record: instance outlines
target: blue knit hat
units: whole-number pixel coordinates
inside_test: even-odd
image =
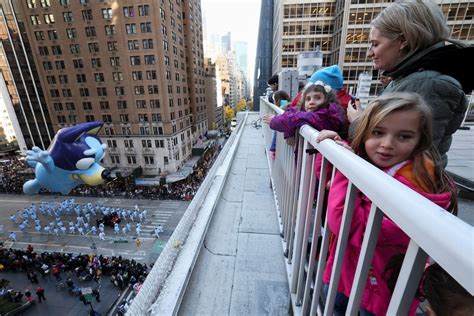
[[[328,85],[333,89],[338,90],[342,89],[343,83],[342,72],[338,65],[333,65],[328,67],[318,70],[309,78],[308,82],[312,82],[321,81]]]

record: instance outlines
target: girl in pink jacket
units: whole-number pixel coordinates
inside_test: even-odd
[[[456,192],[449,178],[441,166],[441,161],[432,143],[431,111],[419,95],[411,93],[392,93],[380,96],[369,104],[356,128],[351,146],[354,152],[406,185],[438,205],[454,213],[457,211]],[[405,254],[410,238],[393,222],[386,216],[383,221],[361,304],[361,315],[385,315],[391,298],[392,292],[387,283],[387,266],[391,258]],[[363,238],[372,201],[360,193],[355,202],[353,219],[351,225],[349,239],[345,252],[340,280],[338,286],[338,295],[334,309],[335,314],[344,313],[354,278]],[[337,238],[339,233],[348,183],[348,179],[340,172],[336,172],[329,194],[328,207],[328,225]],[[323,280],[327,285],[330,280],[337,242],[331,244]],[[332,131],[322,131],[318,137],[319,141],[330,138],[340,141],[340,137]],[[415,299],[410,310],[410,315],[414,315],[419,302]]]

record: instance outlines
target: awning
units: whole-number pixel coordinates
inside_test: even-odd
[[[195,168],[191,167],[184,165],[181,169],[174,173],[170,175],[166,176],[166,183],[172,183],[186,179],[189,175],[193,173],[194,169]]]
[[[161,177],[153,177],[149,178],[141,178],[135,179],[135,185],[140,186],[159,186],[161,183]]]

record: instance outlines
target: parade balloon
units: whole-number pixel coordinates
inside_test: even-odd
[[[25,182],[23,186],[23,190],[25,194],[37,194],[42,187],[52,192],[59,192],[63,194],[67,194],[78,185],[85,184],[94,186],[101,184],[110,176],[110,171],[100,165],[100,161],[104,158],[107,145],[102,142],[97,135],[104,124],[101,122],[88,122],[60,129],[55,136],[51,144],[47,150],[42,150],[38,147],[34,146],[31,150],[27,151],[26,161],[28,165],[35,169],[35,179]]]

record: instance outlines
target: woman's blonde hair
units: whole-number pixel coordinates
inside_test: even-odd
[[[441,165],[441,159],[432,141],[432,117],[431,110],[422,97],[418,94],[406,92],[398,92],[384,94],[371,101],[360,118],[356,127],[351,145],[354,151],[364,159],[369,160],[365,147],[365,143],[372,134],[377,125],[381,123],[387,116],[396,112],[407,111],[412,111],[418,113],[420,121],[419,126],[420,137],[409,159],[413,160],[413,171],[415,182],[421,187],[427,187],[430,193],[435,193],[450,192],[452,197],[452,202],[450,208],[453,212],[457,212],[456,192],[451,180],[444,170]],[[430,173],[425,162],[428,158],[434,165],[434,177]]]
[[[402,36],[406,41],[407,45],[404,50],[406,57],[410,56],[416,52],[431,46],[439,42],[450,41],[461,45],[461,43],[449,38],[449,29],[446,23],[446,18],[440,8],[434,1],[428,0],[407,0],[394,2],[384,9],[381,12],[370,24],[383,34],[382,35],[390,39],[394,40]]]

